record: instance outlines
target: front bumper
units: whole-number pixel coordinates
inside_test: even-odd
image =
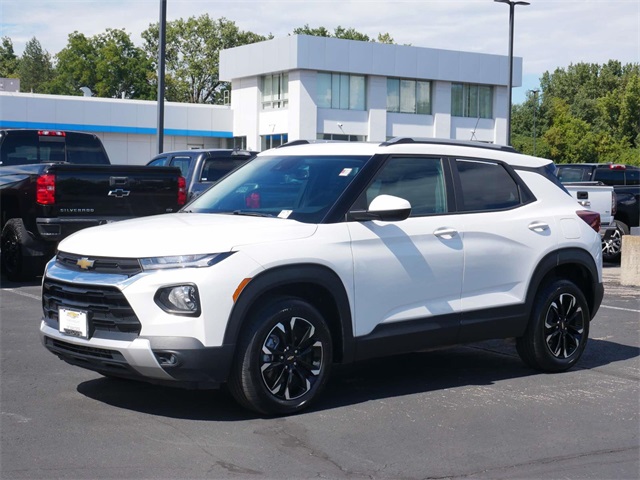
[[[41,339],[44,347],[67,363],[108,375],[185,388],[217,388],[227,380],[234,349],[234,345],[225,345],[217,347],[205,347],[197,339],[182,337],[154,337],[150,338],[138,337],[129,339],[117,338],[108,338],[108,335],[96,336],[89,339],[78,338],[61,333],[52,320],[43,319],[40,328]]]

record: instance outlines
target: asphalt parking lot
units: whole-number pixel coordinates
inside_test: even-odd
[[[63,363],[40,346],[38,331],[41,312],[38,282],[14,285],[3,278],[0,293],[0,479],[86,479],[199,478],[458,479],[640,479],[640,288],[619,286],[619,267],[608,265],[604,268],[606,293],[603,304],[591,327],[591,337],[579,365],[569,372],[551,375],[537,373],[522,364],[510,342],[495,341],[365,362],[336,371],[322,398],[309,411],[287,418],[260,418],[238,407],[224,391],[186,391],[111,379]]]

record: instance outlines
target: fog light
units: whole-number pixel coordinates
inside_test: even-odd
[[[170,352],[153,352],[159,364],[163,367],[173,367],[177,366],[179,362],[177,357],[174,353]]]
[[[197,286],[190,284],[184,285],[176,285],[162,288],[158,290],[155,296],[155,303],[168,313],[179,315],[196,316],[200,316],[200,304]]]

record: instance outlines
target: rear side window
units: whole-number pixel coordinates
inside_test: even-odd
[[[484,211],[508,209],[520,204],[520,197],[518,185],[504,167],[500,164],[490,162],[460,159],[456,161],[462,189],[462,211]]]
[[[594,181],[600,181],[607,185],[625,185],[625,169],[597,168],[594,177]]]
[[[626,184],[629,185],[640,185],[640,170],[632,170],[630,169],[626,171]]]

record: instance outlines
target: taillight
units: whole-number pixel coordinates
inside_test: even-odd
[[[186,203],[187,197],[186,179],[182,176],[181,175],[178,179],[178,194],[177,201],[178,205],[183,205]]]
[[[612,192],[611,207],[611,215],[614,216],[617,212],[617,197],[615,192]]]
[[[251,192],[245,199],[245,203],[248,209],[249,208],[260,208],[260,203],[261,197],[260,199],[260,194],[256,192]]]
[[[53,205],[55,202],[55,175],[51,174],[46,174],[38,176],[36,183],[36,200],[38,204],[45,205]]]
[[[591,228],[597,232],[599,232],[601,224],[600,213],[588,210],[578,210],[576,212],[578,216],[588,224]]]

